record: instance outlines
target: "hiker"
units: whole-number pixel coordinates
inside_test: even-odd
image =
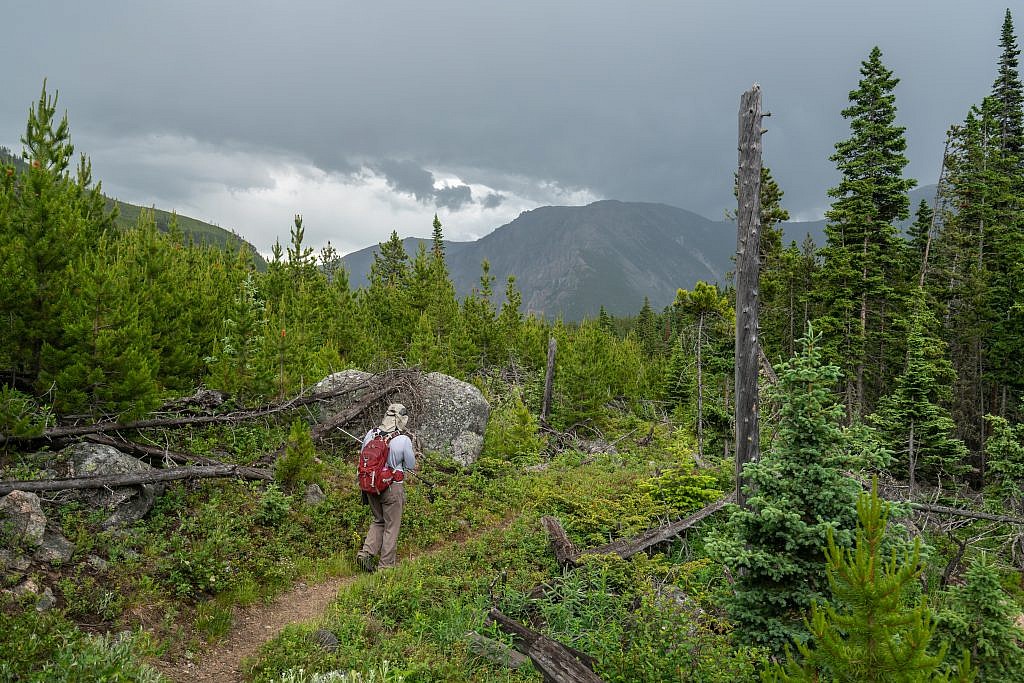
[[[407,409],[402,404],[394,403],[389,406],[379,426],[369,431],[363,439],[360,458],[364,463],[373,449],[387,447],[386,467],[383,471],[384,482],[382,487],[379,480],[383,477],[380,472],[367,474],[360,465],[360,485],[371,511],[373,519],[362,547],[357,556],[358,563],[365,571],[394,567],[396,563],[397,545],[403,508],[406,499],[403,481],[406,473],[416,470],[416,462],[412,440],[402,432],[409,420]],[[384,444],[379,441],[372,445],[373,439],[383,439]],[[379,563],[375,564],[375,558],[379,554]]]

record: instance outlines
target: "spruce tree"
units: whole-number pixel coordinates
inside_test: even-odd
[[[1024,673],[1024,630],[1013,621],[1019,612],[1000,585],[999,574],[994,564],[983,555],[967,571],[964,584],[951,589],[944,608],[939,613],[937,620],[938,635],[953,648],[967,650],[978,673],[978,680],[993,683],[1019,681]]]
[[[1024,423],[1012,424],[1005,418],[993,415],[985,415],[989,428],[985,446],[985,451],[992,477],[1000,495],[1004,500],[1015,501],[1018,505],[1024,496]]]
[[[968,470],[967,451],[962,441],[953,436],[955,425],[944,405],[949,400],[955,377],[952,365],[945,357],[945,344],[933,332],[939,326],[926,301],[923,289],[918,288],[914,299],[907,342],[907,359],[904,372],[896,379],[893,391],[879,402],[878,410],[869,417],[884,437],[885,445],[895,454],[898,473],[907,473],[912,495],[917,476],[933,481],[963,474]]]
[[[904,127],[895,125],[896,109],[894,90],[899,81],[883,64],[881,51],[876,46],[861,66],[858,88],[849,93],[850,105],[841,114],[850,121],[851,137],[838,143],[832,158],[843,178],[828,194],[836,200],[826,215],[826,244],[821,253],[825,261],[816,287],[823,314],[820,323],[829,357],[843,368],[848,417],[855,418],[869,411],[893,373],[891,360],[900,358],[900,346],[892,338],[893,321],[900,315],[901,276],[900,241],[894,222],[908,217],[908,191],[917,183],[902,176],[907,163]]]
[[[732,593],[724,599],[741,643],[769,646],[777,654],[789,642],[807,639],[801,616],[815,603],[829,596],[821,552],[832,532],[838,547],[850,547],[856,522],[856,502],[860,485],[845,472],[852,462],[842,428],[843,406],[837,403],[832,392],[841,372],[836,366],[823,364],[819,335],[810,329],[800,341],[800,352],[779,369],[779,381],[769,397],[780,407],[777,435],[759,461],[746,464],[744,471],[749,508],[732,508],[726,529],[708,544],[712,555],[729,569],[735,580]]]
[[[884,549],[889,510],[887,504],[878,497],[876,483],[870,495],[862,492],[857,502],[858,523],[855,547],[851,550],[837,544],[833,530],[829,529],[825,554],[828,580],[835,602],[813,605],[808,625],[813,642],[796,641],[799,658],[788,652],[785,666],[773,665],[763,679],[767,681],[907,682],[940,682],[952,679],[940,670],[948,646],[942,645],[934,652],[929,652],[935,629],[927,602],[923,597],[914,605],[908,605],[906,597],[922,573],[919,538],[899,561],[894,553],[888,560]],[[954,680],[970,681],[974,675],[965,657]]]
[[[1021,81],[1018,68],[1020,51],[1015,35],[1011,12],[1007,8],[1002,26],[999,44],[1001,48],[997,77],[993,85],[992,94],[998,103],[997,119],[999,123],[1000,146],[1021,161],[1024,147],[1024,86]]]

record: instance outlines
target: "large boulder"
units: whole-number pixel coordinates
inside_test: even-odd
[[[0,537],[7,541],[34,548],[38,547],[42,542],[46,529],[46,517],[42,510],[38,496],[34,493],[15,490],[0,499]]]
[[[101,526],[108,528],[129,524],[142,518],[147,514],[163,491],[162,484],[143,484],[135,486],[118,487],[111,489],[92,489],[70,492],[71,497],[91,507],[106,509],[111,513]],[[68,477],[82,477],[146,472],[155,469],[148,465],[107,445],[77,442],[60,453],[66,464]]]
[[[345,426],[346,430],[359,439],[370,429],[377,425],[388,404],[396,401],[408,407],[410,419],[407,429],[416,437],[418,447],[423,450],[445,454],[463,466],[469,466],[478,458],[483,446],[483,437],[490,411],[490,406],[476,387],[453,377],[436,372],[427,374],[415,373],[393,394],[381,399]],[[321,420],[326,421],[352,405],[362,389],[369,387],[374,378],[373,374],[351,369],[329,375],[314,387],[314,393],[326,396],[321,405]]]

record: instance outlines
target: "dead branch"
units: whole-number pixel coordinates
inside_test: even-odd
[[[80,489],[110,488],[188,479],[219,478],[233,477],[251,480],[271,481],[273,477],[268,470],[235,465],[221,465],[217,466],[196,466],[180,467],[122,474],[47,480],[10,480],[0,481],[0,496],[15,490],[30,492]]]
[[[555,683],[601,683],[602,679],[593,672],[593,659],[587,655],[555,641],[516,622],[493,607],[489,612],[487,622],[496,624],[503,631],[513,636],[516,642],[516,649],[529,657],[544,676],[545,680]]]
[[[504,643],[486,637],[474,631],[469,631],[467,635],[469,651],[474,654],[492,663],[512,669],[519,669],[529,661],[527,657]]]
[[[730,494],[685,518],[657,528],[646,531],[639,535],[629,539],[619,539],[608,544],[595,548],[584,550],[581,554],[615,554],[625,559],[654,546],[672,539],[677,536],[683,531],[692,527],[720,510],[727,504],[734,501],[734,494]]]
[[[190,463],[213,466],[220,466],[225,464],[217,460],[189,453],[174,451],[164,448],[144,445],[99,434],[85,436],[86,441],[103,445],[107,445],[127,454],[139,457],[158,459],[162,462],[167,459],[180,465]]]
[[[908,505],[913,509],[938,514],[953,515],[968,518],[990,520],[1004,523],[1020,525],[1024,526],[1024,519],[1016,517],[949,507],[945,506],[912,502]],[[897,500],[889,502],[900,503],[906,502]]]

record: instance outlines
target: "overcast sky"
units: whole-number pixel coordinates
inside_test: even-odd
[[[796,219],[820,219],[837,176],[829,156],[850,129],[840,113],[857,82],[859,65],[875,44],[901,81],[896,91],[899,124],[907,126],[909,175],[928,185],[938,176],[946,129],[991,90],[999,54],[998,39],[1007,0],[862,0],[574,1],[542,0],[434,2],[415,0],[387,2],[216,0],[162,2],[6,0],[0,21],[0,144],[18,151],[28,111],[46,79],[67,112],[76,149],[89,155],[106,193],[131,202],[171,209],[235,230],[267,253],[276,237],[286,244],[294,213],[303,213],[307,241],[318,248],[330,240],[342,253],[380,242],[394,229],[402,236],[429,236],[435,211],[451,240],[477,239],[528,209],[551,204],[584,204],[599,199],[664,202],[719,220],[731,206],[739,97],[754,81],[761,84],[767,112],[764,157],[786,194],[784,202]],[[1024,28],[1024,10],[1015,19]]]

